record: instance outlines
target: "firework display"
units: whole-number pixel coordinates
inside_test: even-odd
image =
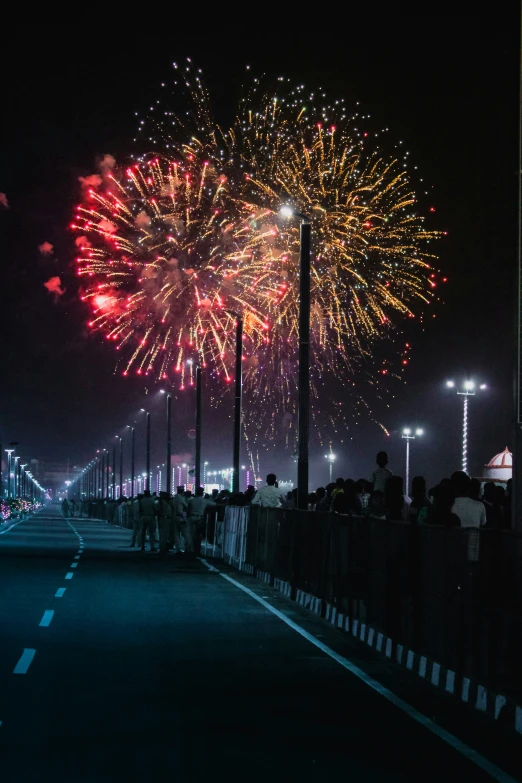
[[[311,95],[301,86],[292,89],[281,79],[276,92],[264,93],[255,79],[230,130],[222,132],[214,121],[199,73],[188,63],[174,87],[190,97],[190,110],[184,115],[175,114],[159,101],[140,122],[139,145],[155,151],[138,156],[129,167],[105,165],[100,176],[84,178],[84,198],[75,215],[78,275],[82,278],[82,299],[91,307],[90,329],[101,331],[120,353],[120,371],[152,376],[182,389],[193,382],[193,367],[199,360],[215,384],[226,388],[233,375],[235,338],[233,310],[244,317],[245,432],[259,446],[281,435],[293,446],[296,421],[299,293],[299,220],[281,218],[280,208],[287,204],[310,217],[313,238],[311,284],[311,348],[312,416],[321,439],[366,411],[371,415],[364,387],[382,395],[390,375],[397,374],[396,355],[407,365],[409,347],[400,336],[404,318],[419,318],[435,296],[437,277],[429,244],[439,233],[426,229],[407,170],[407,153],[386,154],[361,126],[365,118],[348,114],[342,100],[328,106],[325,94]]]

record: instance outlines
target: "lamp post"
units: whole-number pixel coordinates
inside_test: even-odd
[[[116,447],[114,443],[112,449],[112,490],[111,494],[112,500],[116,500]]]
[[[123,436],[118,436],[120,445],[119,454],[119,497],[121,498],[123,495]]]
[[[329,454],[325,455],[325,457],[329,462],[329,480],[331,484],[332,482],[333,464],[337,456],[330,451]]]
[[[18,466],[19,464],[20,456],[14,456],[13,479],[13,497],[18,498],[19,496],[19,470]]]
[[[150,491],[150,478],[151,470],[150,466],[151,450],[151,421],[150,412],[147,410],[146,429],[146,474],[145,489]]]
[[[151,434],[151,421],[150,412],[142,408],[140,411],[146,413],[146,470],[144,486],[144,490],[150,490],[150,475],[151,471],[150,468]]]
[[[236,318],[236,350],[235,373],[235,395],[234,418],[233,462],[232,492],[237,494],[240,490],[239,472],[240,454],[241,422],[242,406],[242,370],[243,348],[243,317],[238,313],[231,310],[227,310],[228,313]]]
[[[11,456],[15,449],[6,449],[6,453],[8,454],[7,479],[8,479],[7,484],[7,495],[8,499],[11,498],[11,468],[12,458]]]
[[[135,491],[135,427],[130,427],[130,425],[126,425],[131,429],[131,491],[130,495],[133,499]]]
[[[297,508],[306,510],[308,506],[308,479],[309,471],[308,458],[309,436],[309,343],[310,321],[310,262],[311,228],[310,218],[306,215],[295,210],[288,205],[281,208],[281,215],[288,218],[294,216],[300,218],[300,295],[299,318],[299,371],[298,394],[298,445]]]
[[[201,371],[201,367],[198,362],[196,369],[196,437],[195,472],[195,490],[201,485],[201,422],[202,418],[201,403],[202,382]]]
[[[171,432],[172,428],[172,398],[170,393],[167,393],[167,431],[166,454],[166,491],[170,496],[172,487],[171,480],[172,475],[171,470],[172,440]],[[163,393],[166,393],[162,390]]]
[[[26,474],[25,467],[26,469],[28,463],[24,463],[26,464],[21,464],[21,470],[23,471],[22,476],[22,488],[21,495],[25,500],[26,494]]]
[[[406,467],[405,474],[406,472],[405,483],[405,494],[408,495],[409,493],[409,470],[410,448],[410,441],[415,439],[415,437],[422,436],[423,430],[419,428],[415,429],[415,434],[412,434],[412,430],[409,428],[404,428],[403,431],[402,438],[406,440]]]
[[[468,398],[475,395],[475,383],[471,380],[466,380],[463,384],[460,391],[457,386],[457,394],[463,397],[463,418],[462,441],[462,470],[467,473],[468,469],[467,455],[468,453]],[[450,380],[445,384],[449,388],[455,388],[456,386],[455,382]],[[481,384],[479,388],[484,391],[487,387],[486,384]]]

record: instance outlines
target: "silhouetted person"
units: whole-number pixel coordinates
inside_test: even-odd
[[[315,511],[328,511],[328,505],[326,489],[324,487],[320,487],[315,492],[316,498],[316,502]]]
[[[159,499],[157,502],[157,510],[159,534],[159,550],[161,554],[165,554],[168,552],[169,544],[169,536],[171,531],[173,514],[172,508],[170,502],[170,498],[168,492],[160,491]]]
[[[409,504],[404,496],[403,485],[403,479],[399,476],[392,475],[387,480],[384,494],[385,498],[386,518],[391,521],[407,521]]]
[[[502,511],[498,508],[494,482],[486,482],[484,486],[484,491],[482,501],[486,511],[486,525],[490,528],[502,528]]]
[[[156,501],[151,495],[150,490],[145,490],[142,498],[139,503],[141,518],[141,551],[145,551],[145,541],[147,529],[149,531],[150,543],[150,551],[157,551],[154,545],[155,535],[155,521],[157,513]]]
[[[195,493],[195,497],[189,499],[187,513],[187,528],[192,536],[193,553],[197,556],[200,553],[201,541],[206,509],[210,507],[215,507],[216,504],[211,500],[204,497],[204,487],[197,487]]]
[[[433,489],[433,506],[430,520],[430,524],[439,525],[447,527],[456,527],[460,526],[460,519],[452,510],[455,500],[455,494],[451,485],[444,484],[440,484]]]
[[[283,492],[277,488],[277,478],[275,474],[272,473],[267,475],[266,486],[258,490],[252,501],[252,505],[259,505],[263,507],[279,507],[283,505]]]
[[[385,497],[384,492],[377,490],[372,491],[366,511],[367,515],[382,519],[386,519]]]
[[[480,495],[481,483],[479,479],[475,478],[471,478],[470,481],[469,497],[474,500],[480,501]]]
[[[420,476],[413,477],[411,492],[412,494],[408,514],[408,521],[413,524],[425,524],[430,522],[431,504],[426,493],[426,483],[424,478]]]
[[[386,452],[382,451],[377,454],[376,461],[378,466],[372,473],[370,480],[374,490],[378,490],[386,493],[386,484],[389,478],[393,476],[392,471],[387,468],[388,460],[388,456]]]
[[[484,506],[481,502],[474,500],[469,497],[470,485],[471,482],[469,477],[464,471],[457,471],[452,474],[451,481],[456,498],[452,510],[460,519],[461,527],[470,528],[468,539],[468,560],[476,562],[479,557],[479,528],[486,524],[486,511]]]
[[[362,512],[361,502],[357,496],[357,488],[355,482],[351,479],[345,480],[342,493],[338,493],[334,498],[333,503],[333,511],[342,514],[353,514],[360,515]]]
[[[132,538],[130,546],[135,547],[137,539],[141,542],[141,529],[142,525],[141,514],[141,501],[143,497],[143,494],[139,493],[132,503],[131,509],[132,519]]]

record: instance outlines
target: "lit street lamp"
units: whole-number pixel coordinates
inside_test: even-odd
[[[159,390],[164,394],[167,394],[167,430],[166,437],[167,435],[166,448],[166,491],[170,496],[171,492],[171,459],[172,443],[171,439],[172,419],[172,398],[170,393],[167,393],[163,390]]]
[[[151,423],[150,412],[145,410],[146,409],[141,409],[141,412],[146,412],[146,464],[145,485],[144,489],[150,491],[150,476],[151,472],[150,467],[151,443]]]
[[[285,218],[297,217],[301,219],[300,232],[300,277],[299,322],[299,370],[298,393],[298,460],[297,483],[297,508],[302,509],[308,509],[308,484],[309,410],[309,344],[310,322],[310,261],[311,227],[310,218],[306,215],[295,210],[290,206],[286,205],[281,208],[280,213]]]
[[[463,423],[462,446],[462,470],[467,473],[468,472],[467,463],[468,439],[468,398],[471,396],[475,396],[475,390],[476,386],[473,380],[466,380],[462,386],[462,390],[457,390],[457,394],[463,396]],[[455,382],[450,380],[445,384],[449,388],[455,388],[456,386]],[[487,387],[486,384],[481,384],[479,388],[484,391]]]
[[[236,347],[235,382],[234,432],[233,451],[233,469],[232,492],[235,493],[239,492],[239,473],[240,451],[241,423],[242,393],[242,369],[243,347],[243,319],[241,315],[231,310],[227,310],[226,312],[236,318]]]
[[[7,449],[5,450],[8,455],[7,478],[8,479],[7,484],[7,497],[11,499],[11,466],[12,458],[11,456],[15,449]]]
[[[405,494],[408,495],[409,493],[409,457],[410,441],[423,434],[423,430],[419,428],[415,429],[415,434],[412,434],[412,430],[409,428],[404,428],[403,431],[402,438],[406,440],[406,467],[405,490]]]
[[[335,453],[334,455],[330,450],[329,454],[325,455],[325,457],[329,462],[329,480],[331,484],[332,482],[333,462],[334,464],[336,457]]]

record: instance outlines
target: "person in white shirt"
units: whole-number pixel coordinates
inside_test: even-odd
[[[386,452],[382,451],[377,454],[376,460],[378,467],[371,473],[370,481],[373,485],[373,491],[379,491],[384,493],[386,489],[386,482],[393,474],[391,470],[386,467],[388,463],[388,456]]]
[[[479,557],[479,535],[478,530],[486,524],[486,510],[484,505],[481,501],[474,500],[469,497],[469,492],[471,484],[471,479],[464,471],[457,471],[451,476],[451,481],[456,497],[455,502],[452,508],[452,513],[456,514],[460,520],[461,527],[466,528],[474,528],[476,530],[470,530],[468,542],[468,560],[473,561],[478,561]]]
[[[268,474],[266,481],[267,481],[267,485],[258,490],[252,501],[252,505],[259,505],[263,507],[281,507],[283,504],[283,493],[276,485],[277,478],[275,474]]]

